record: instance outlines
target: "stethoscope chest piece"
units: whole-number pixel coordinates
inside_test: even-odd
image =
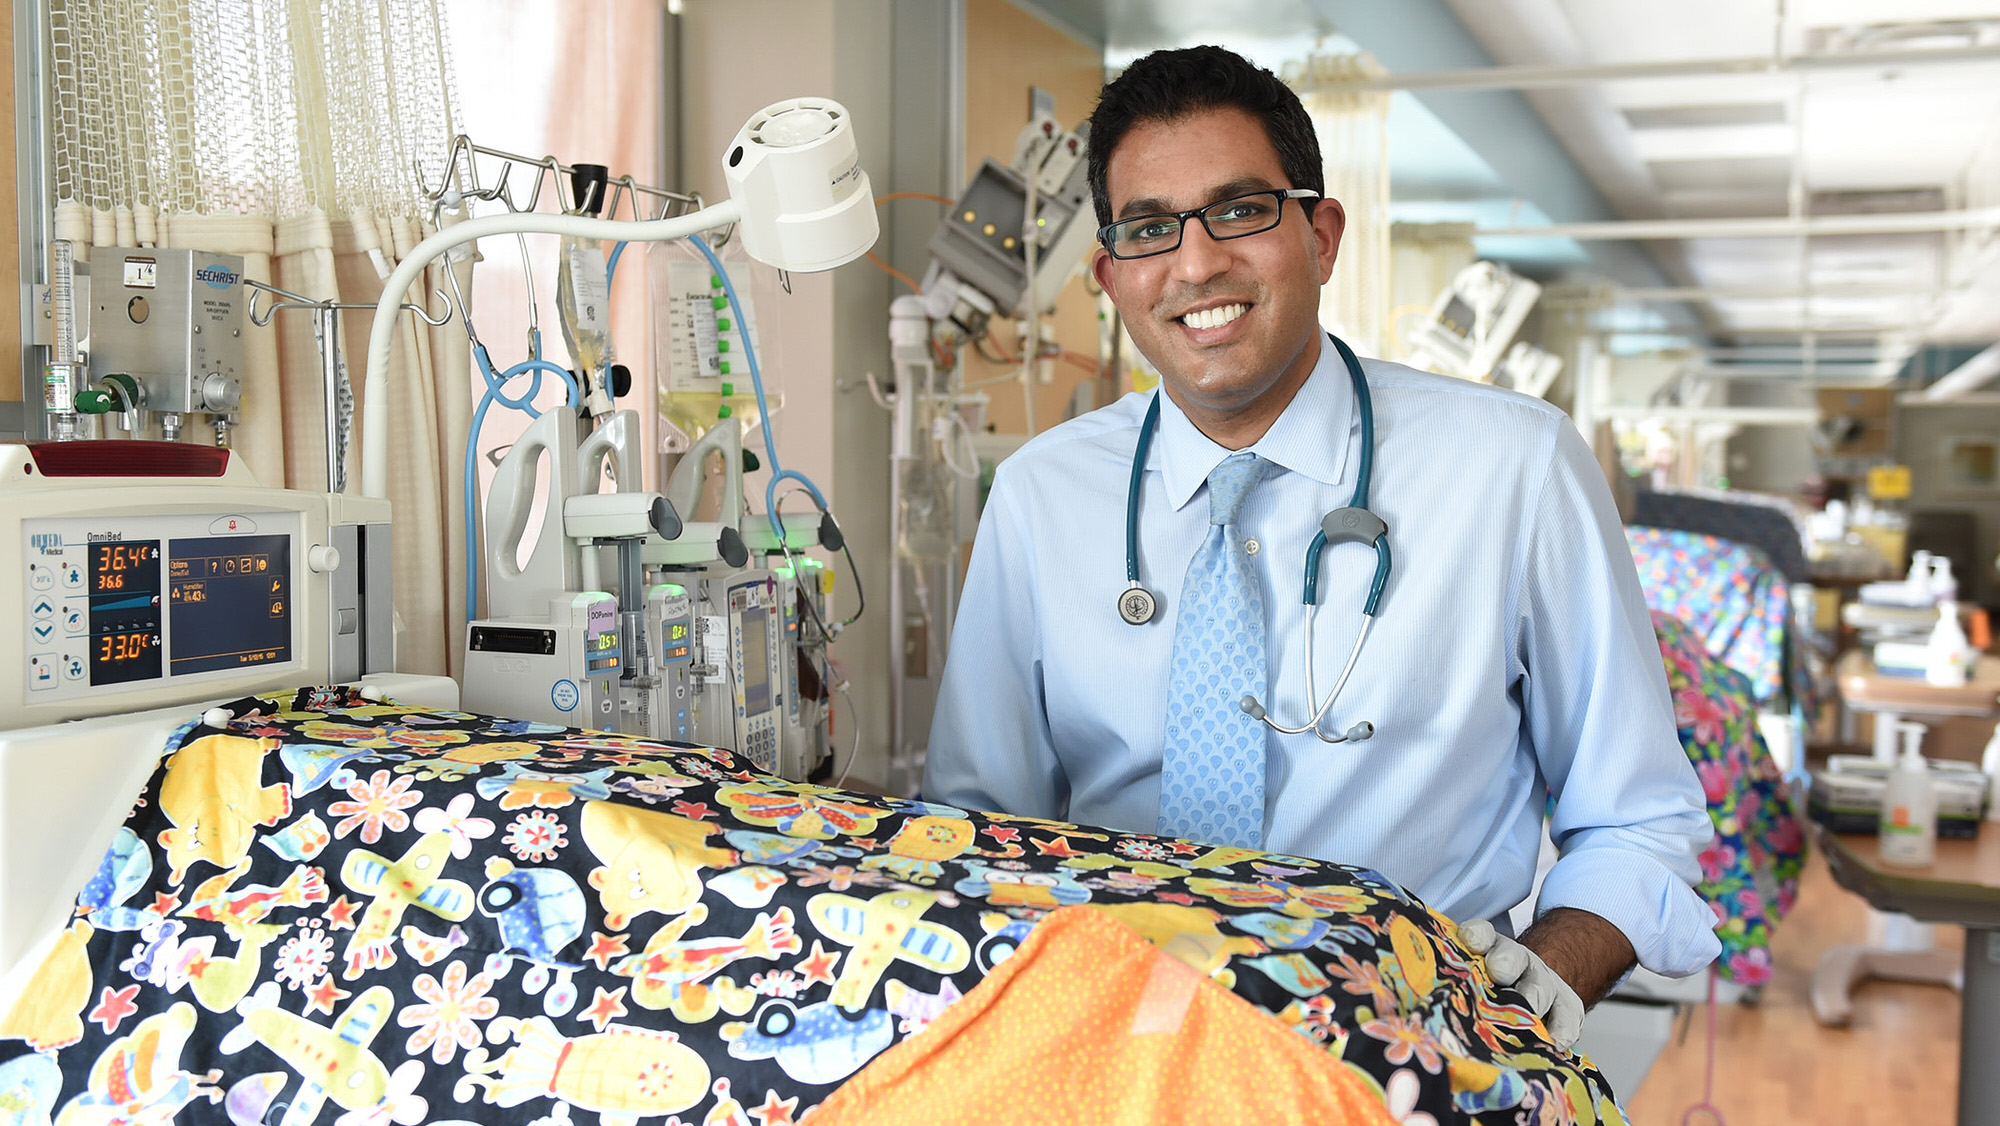
[[[1142,625],[1153,619],[1157,613],[1157,602],[1155,596],[1143,586],[1134,583],[1119,595],[1118,606],[1120,615],[1129,625]]]

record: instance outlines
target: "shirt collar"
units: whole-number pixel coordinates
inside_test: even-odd
[[[1342,357],[1330,339],[1322,339],[1318,360],[1299,391],[1267,432],[1249,450],[1291,472],[1298,473],[1329,485],[1338,484],[1345,470],[1355,414],[1352,384]],[[1161,388],[1160,424],[1148,458],[1148,468],[1162,472],[1171,504],[1177,511],[1189,502],[1221,461],[1233,454],[1203,434]]]

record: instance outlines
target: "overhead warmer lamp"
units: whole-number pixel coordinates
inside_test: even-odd
[[[492,234],[540,233],[637,242],[668,241],[735,223],[748,255],[784,271],[808,272],[828,271],[863,255],[877,239],[879,229],[869,175],[861,168],[850,116],[844,106],[830,99],[807,97],[773,103],[754,114],[732,140],[722,160],[729,199],[690,214],[667,219],[638,221],[536,213],[511,213],[467,220],[422,240],[388,277],[372,323],[364,388],[362,494],[386,498],[389,455],[387,373],[400,299],[429,263],[452,248]]]

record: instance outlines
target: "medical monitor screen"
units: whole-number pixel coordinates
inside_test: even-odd
[[[91,685],[116,684],[158,678],[161,674],[160,540],[119,540],[91,542],[88,554],[88,674]],[[84,670],[65,668],[62,674],[74,680]]]
[[[754,716],[769,709],[771,701],[771,689],[768,670],[768,644],[767,613],[761,608],[752,608],[741,616],[743,703],[745,716]]]
[[[177,676],[291,660],[290,538],[282,534],[180,539],[170,541],[171,673]]]

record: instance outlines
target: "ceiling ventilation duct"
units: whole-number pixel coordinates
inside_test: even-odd
[[[1961,49],[2000,44],[2000,19],[1969,19],[1809,28],[1806,32],[1806,50],[1814,54],[1859,54],[1884,50]]]

